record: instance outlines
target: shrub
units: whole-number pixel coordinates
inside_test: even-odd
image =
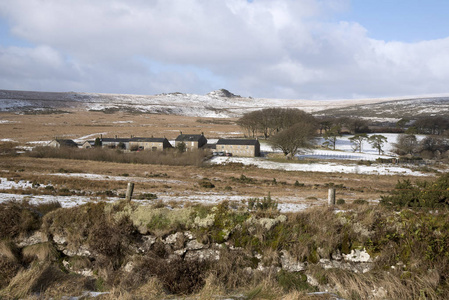
[[[269,192],[267,197],[263,197],[263,199],[256,198],[252,198],[248,199],[248,209],[253,210],[261,210],[263,211],[272,209],[273,210],[277,210],[278,206],[278,202],[272,199],[270,194]]]
[[[360,205],[367,205],[369,204],[368,201],[367,201],[363,199],[357,199],[353,201],[353,204]]]
[[[231,177],[231,180],[235,182],[250,184],[252,184],[256,183],[256,180],[250,177],[248,177],[242,174],[239,178]]]
[[[140,200],[152,200],[157,199],[157,195],[152,193],[142,193],[144,194],[140,194],[138,198]]]
[[[414,185],[410,180],[398,181],[395,187],[395,190],[391,191],[389,196],[381,196],[381,201],[379,202],[383,205],[392,206],[419,207],[435,208],[440,207],[448,207],[449,203],[449,173],[440,176],[435,182],[417,181]]]
[[[203,179],[199,181],[199,186],[203,188],[208,188],[208,189],[216,187],[215,186],[215,185],[207,179]]]
[[[343,199],[337,199],[336,203],[337,205],[341,205],[345,204],[345,200]]]
[[[304,185],[304,183],[299,183],[297,179],[294,184],[295,187],[303,187]]]

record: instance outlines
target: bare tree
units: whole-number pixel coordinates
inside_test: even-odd
[[[261,133],[266,138],[283,130],[290,127],[296,123],[302,121],[315,124],[316,122],[313,116],[305,112],[298,109],[284,108],[268,108],[244,114],[237,122],[239,126],[245,129],[248,133],[254,137],[256,133]]]
[[[274,149],[280,149],[288,159],[292,159],[296,155],[300,149],[310,149],[313,145],[313,139],[316,134],[316,128],[315,124],[307,122],[301,121],[290,127],[281,131],[272,137],[271,137],[269,141],[273,148]]]
[[[412,154],[416,152],[418,144],[416,136],[412,134],[402,134],[398,136],[397,141],[393,146],[394,146],[394,150],[393,150],[396,154],[401,155]]]

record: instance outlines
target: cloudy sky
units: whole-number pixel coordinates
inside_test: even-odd
[[[145,94],[176,92],[204,94],[222,87],[242,96],[276,98],[317,99],[365,98],[433,94],[449,94],[449,1],[443,0],[146,0],[0,0],[0,89]]]

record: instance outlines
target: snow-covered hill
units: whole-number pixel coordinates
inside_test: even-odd
[[[375,114],[386,117],[385,110],[398,112],[398,107],[391,103],[399,103],[402,111],[412,109],[409,114],[416,116],[421,111],[441,111],[440,107],[447,111],[449,107],[449,97],[443,97],[404,99],[397,98],[337,100],[319,100],[271,99],[261,98],[243,97],[233,94],[227,90],[221,89],[205,95],[174,93],[151,95],[106,94],[69,92],[65,93],[0,90],[0,111],[27,111],[76,109],[102,111],[106,112],[123,111],[134,113],[160,113],[199,117],[215,117],[219,118],[238,117],[246,112],[269,107],[282,107],[296,108],[316,114],[323,112],[331,112],[335,115],[344,114],[356,114],[362,111],[370,111],[372,116],[375,108]],[[435,108],[431,105],[443,105]]]

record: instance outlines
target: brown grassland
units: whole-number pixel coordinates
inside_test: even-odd
[[[135,182],[134,202],[118,201],[112,204],[101,201],[71,208],[60,208],[60,203],[5,202],[0,204],[0,299],[51,299],[80,295],[85,291],[107,291],[97,299],[222,299],[227,295],[240,299],[335,299],[337,295],[307,294],[318,289],[309,285],[306,278],[315,278],[320,287],[330,287],[345,299],[443,299],[449,288],[449,269],[447,209],[425,211],[406,209],[399,211],[379,205],[366,205],[354,200],[377,200],[394,189],[398,180],[416,180],[410,176],[391,176],[266,170],[241,164],[211,165],[206,163],[200,166],[190,163],[175,165],[112,162],[11,154],[8,148],[30,146],[30,142],[49,141],[55,137],[74,139],[88,136],[93,139],[101,134],[105,137],[149,136],[175,138],[180,132],[195,134],[203,132],[209,138],[245,136],[233,119],[198,118],[168,115],[86,112],[73,111],[69,113],[33,115],[6,113],[0,115],[0,177],[15,181],[26,180],[41,188],[4,190],[3,193],[101,196],[105,199],[124,194],[128,182]],[[274,207],[254,208],[249,204],[234,205],[224,201],[213,207],[205,205],[186,205],[181,209],[169,209],[156,201],[150,206],[139,205],[138,199],[161,195],[186,196],[212,194],[272,199],[280,203],[294,202],[315,207],[301,212],[290,212],[283,215]],[[344,255],[365,247],[374,259],[370,273],[359,273],[339,268],[327,269],[318,265],[320,258],[332,258],[336,249]],[[187,259],[169,259],[175,248],[187,245],[187,231],[193,231],[196,242],[212,248],[220,244],[220,259],[210,264],[189,263]],[[297,262],[308,263],[308,275],[298,271],[289,273],[270,268],[277,265],[283,249],[293,254]],[[329,186],[337,187],[337,198],[347,202],[338,206],[339,211],[326,207]],[[50,240],[19,247],[17,243],[38,230]],[[61,249],[75,251],[80,250],[85,245],[92,255],[66,255]],[[154,244],[141,255],[136,251],[145,245],[149,233],[155,238]],[[66,270],[91,269],[93,276],[82,276]],[[160,242],[186,230],[171,246]],[[100,178],[79,176],[75,173],[104,175]],[[255,271],[259,265],[267,267],[265,273]],[[55,237],[65,237],[65,241],[56,242]],[[376,292],[384,292],[385,296],[372,296]],[[267,228],[267,220],[273,222],[279,220]],[[127,266],[133,267],[132,272],[126,271]],[[140,155],[153,155],[144,151]]]
[[[87,194],[113,190],[119,194],[125,191],[127,182],[143,177],[148,180],[137,180],[135,193],[157,193],[186,194],[205,190],[199,183],[204,177],[213,182],[215,188],[206,190],[224,194],[257,197],[265,196],[269,193],[281,202],[283,198],[293,197],[311,205],[323,203],[327,197],[328,185],[337,185],[337,197],[349,201],[357,199],[378,200],[381,194],[392,189],[398,180],[407,179],[407,176],[389,176],[300,172],[289,172],[278,170],[264,170],[253,167],[236,164],[221,166],[174,166],[143,164],[125,164],[105,162],[47,158],[38,158],[22,156],[5,158],[0,156],[0,176],[31,181],[41,184],[50,184],[71,190],[83,191]],[[16,141],[21,145],[36,141],[49,141],[55,137],[74,139],[89,135],[91,140],[102,133],[104,137],[148,136],[175,138],[180,132],[195,134],[203,132],[207,138],[216,138],[224,136],[245,136],[232,119],[220,119],[151,114],[137,115],[122,113],[107,114],[99,112],[81,112],[73,111],[69,113],[36,115],[5,113],[0,114],[0,120],[10,121],[0,123],[0,139],[10,139]],[[85,178],[56,176],[55,173],[88,173],[115,176],[125,175],[129,177],[122,181],[96,180]]]

